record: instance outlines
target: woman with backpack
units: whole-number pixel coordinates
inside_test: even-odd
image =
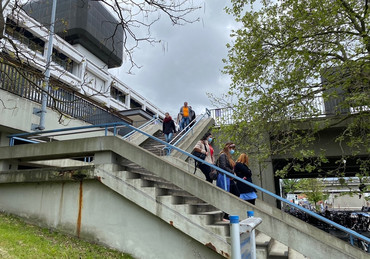
[[[214,159],[211,153],[211,149],[209,145],[210,142],[212,142],[212,133],[208,132],[204,134],[204,135],[196,144],[194,147],[193,151],[199,152],[206,155],[204,160],[209,163],[213,164]],[[211,167],[205,164],[201,163],[200,163],[199,167],[202,172],[205,176],[207,181],[211,183],[214,181],[210,178],[209,174],[212,169]]]

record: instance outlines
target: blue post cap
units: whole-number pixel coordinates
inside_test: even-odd
[[[237,215],[230,215],[229,218],[231,224],[239,223],[239,216]]]
[[[247,217],[254,217],[254,211],[247,211]]]

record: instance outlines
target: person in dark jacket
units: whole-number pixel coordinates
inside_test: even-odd
[[[249,166],[249,157],[244,153],[242,153],[237,160],[234,169],[235,174],[239,177],[251,183],[252,183],[252,173],[248,166]],[[238,180],[236,185],[240,193],[239,196],[242,199],[254,205],[255,205],[255,201],[257,197],[256,190],[252,187],[246,184],[239,181]]]
[[[234,143],[229,142],[227,143],[226,143],[223,149],[220,153],[220,155],[216,163],[217,166],[233,175],[234,173],[233,169],[235,164],[235,163],[233,159],[232,160],[232,155],[235,151],[235,147],[236,147]],[[218,173],[216,185],[226,191],[230,192],[230,176],[228,176],[222,173]],[[228,214],[224,212],[223,218],[224,222],[229,220],[229,216]]]
[[[217,166],[232,174],[234,174],[233,168],[235,164],[235,163],[231,156],[235,151],[235,144],[229,142],[227,143],[226,143],[223,149],[220,153],[220,155],[217,162]],[[223,172],[218,174],[217,182],[217,186],[229,192],[230,192],[230,177],[226,175],[226,187],[225,184],[225,180]]]
[[[191,115],[190,118],[190,122],[189,124],[191,128],[195,123],[196,122],[195,120],[196,116],[195,111],[191,108],[193,107],[189,106]]]
[[[165,140],[168,144],[172,139],[173,135],[176,131],[176,127],[174,122],[172,118],[171,117],[167,111],[165,114],[165,117],[163,121],[163,130],[162,130],[165,136]]]

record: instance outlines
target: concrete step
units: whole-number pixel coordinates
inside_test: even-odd
[[[291,259],[311,259],[303,255],[295,250],[291,248],[288,248],[288,258]]]
[[[256,246],[259,247],[257,246],[265,247],[267,249],[268,246],[271,240],[271,237],[270,237],[266,235],[261,232],[257,232],[256,230],[256,237],[255,235],[256,241]]]
[[[131,179],[140,179],[140,174],[128,171],[119,171],[118,173],[117,171],[117,175],[120,179],[124,180]]]
[[[156,200],[164,204],[168,205],[173,204],[174,197],[171,195],[160,195],[156,197]]]
[[[157,187],[165,189],[172,190],[177,191],[175,190],[181,191],[183,190],[179,188],[171,183],[165,181],[157,180],[156,180],[151,177],[141,177],[141,179],[145,180],[152,183],[153,186],[157,186]]]
[[[225,238],[225,239],[229,240],[230,236],[230,228],[229,224],[212,224],[207,226],[207,229],[211,231],[215,234]]]
[[[142,187],[141,189],[146,193],[152,197],[155,198],[158,196],[163,194],[163,190],[160,188],[153,186],[155,187]]]
[[[146,187],[153,187],[152,183],[142,179],[138,178],[133,178],[135,179],[126,179],[126,183],[127,182],[133,186],[137,188]]]
[[[209,212],[214,211],[218,211],[218,209],[211,205],[207,203],[200,203],[198,204],[191,204],[192,210],[194,214],[196,213]]]
[[[202,202],[204,202],[200,200],[200,199],[194,196],[190,195],[176,195],[178,194],[172,195],[174,198],[174,204],[198,204]]]
[[[210,229],[212,229],[216,230],[220,228],[220,227],[224,229],[224,235],[222,235],[226,238],[227,242],[231,244],[230,231],[230,223],[228,222],[226,222],[221,219],[220,221],[217,221],[212,224],[213,225],[209,225]]]
[[[209,225],[217,224],[218,222],[222,222],[223,215],[223,211],[219,210],[214,210],[216,211],[201,212],[194,215],[207,215],[209,218]]]
[[[268,258],[271,259],[288,259],[288,247],[285,245],[273,239],[271,239],[271,240],[268,247]]]

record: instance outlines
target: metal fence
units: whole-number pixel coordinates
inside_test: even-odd
[[[49,83],[51,86],[48,91],[47,106],[61,113],[86,122],[94,125],[98,124],[118,122],[124,122],[131,123],[120,116],[107,111],[107,109],[99,106],[91,101],[88,100],[77,93],[61,87],[63,83],[54,82]],[[16,95],[41,104],[41,99],[43,90],[43,81],[40,74],[25,71],[20,72],[16,68],[6,64],[0,63],[0,89],[4,90]]]

